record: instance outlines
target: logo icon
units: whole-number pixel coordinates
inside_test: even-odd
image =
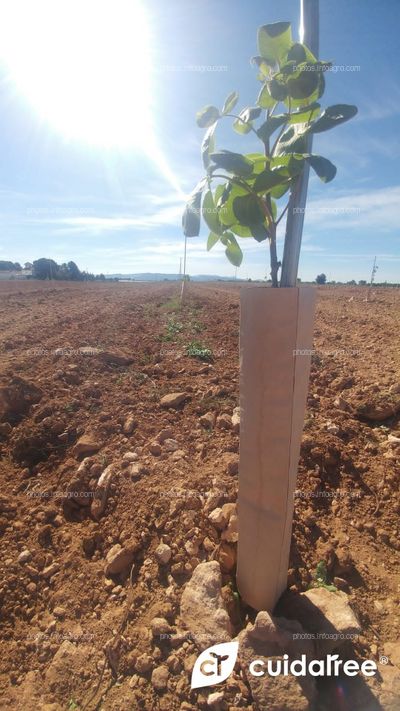
[[[210,647],[201,653],[196,661],[192,672],[191,685],[192,689],[215,685],[220,683],[227,679],[232,672],[236,662],[239,642],[229,642],[215,645]]]

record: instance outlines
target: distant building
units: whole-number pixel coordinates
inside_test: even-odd
[[[0,281],[11,280],[22,280],[32,278],[32,269],[23,269],[21,270],[0,270]]]

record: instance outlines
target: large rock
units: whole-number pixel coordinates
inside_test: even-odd
[[[238,635],[239,647],[239,662],[250,686],[255,708],[259,711],[309,711],[316,697],[315,680],[311,677],[297,677],[290,675],[268,676],[254,676],[248,672],[250,663],[257,659],[262,661],[266,667],[269,659],[274,665],[283,659],[284,653],[288,654],[290,659],[298,659],[304,652],[310,660],[313,656],[314,650],[312,642],[301,639],[298,643],[294,636],[297,632],[300,636],[304,631],[299,623],[294,622],[283,619],[273,619],[267,612],[263,611],[257,614],[254,626],[250,625]]]
[[[280,604],[279,608],[286,618],[298,620],[307,632],[312,633],[316,641],[316,652],[320,658],[332,652],[346,642],[361,634],[361,627],[348,601],[348,596],[343,592],[339,591],[333,592],[321,587],[308,590],[300,595],[287,593]]]
[[[166,408],[172,408],[176,409],[189,397],[184,391],[179,393],[171,393],[166,395],[161,398],[160,403],[161,407]]]
[[[232,632],[230,620],[221,595],[221,575],[219,563],[212,561],[199,564],[195,569],[191,578],[182,595],[180,612],[181,618],[191,637],[200,649],[205,649],[214,644],[230,641]]]
[[[369,396],[364,398],[364,396],[359,397],[352,403],[356,413],[361,419],[365,419],[369,421],[383,421],[397,414],[400,410],[400,396],[396,393],[381,393],[374,397]]]

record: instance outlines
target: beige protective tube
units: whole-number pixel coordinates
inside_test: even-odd
[[[287,288],[254,287],[242,287],[241,294],[240,344],[240,407],[241,411],[238,516],[239,531],[237,577],[238,589],[244,601],[257,610],[272,610],[286,587],[297,471],[310,371],[316,291],[313,287]]]

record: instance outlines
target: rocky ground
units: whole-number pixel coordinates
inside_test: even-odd
[[[311,380],[300,464],[287,595],[268,622],[241,603],[235,584],[239,420],[238,403],[238,353],[239,287],[189,284],[184,308],[179,307],[178,284],[1,283],[0,420],[1,645],[0,670],[0,707],[26,711],[162,709],[186,711],[211,708],[222,711],[239,709],[389,711],[400,708],[400,622],[397,612],[400,600],[399,532],[400,413],[399,290],[377,288],[367,304],[365,288],[319,289]],[[267,688],[246,676],[244,660],[260,639],[270,643],[272,656],[292,628],[288,621],[302,593],[316,585],[317,567],[322,560],[328,586],[333,584],[356,622],[340,653],[350,658],[377,660],[379,675],[366,683],[357,680],[322,681],[312,688],[284,689],[282,680]],[[190,691],[190,675],[200,644],[218,630],[220,642],[238,635],[243,651],[229,680],[218,687]],[[316,594],[330,596],[324,586]]]

